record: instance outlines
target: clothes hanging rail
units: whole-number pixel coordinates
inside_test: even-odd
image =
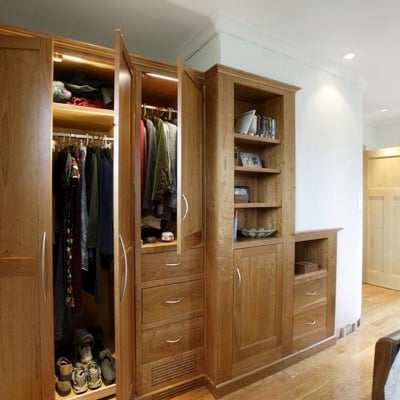
[[[71,139],[93,140],[102,140],[107,142],[109,141],[113,141],[114,139],[113,137],[109,137],[104,135],[81,134],[71,133],[53,132],[53,137],[61,137]]]
[[[172,113],[177,113],[178,111],[172,108],[168,108],[155,106],[143,104],[142,105],[141,107],[145,110],[154,110],[168,113],[168,118],[170,121],[172,117]]]
[[[144,104],[143,103],[141,107],[145,109],[154,110],[165,112],[177,113],[178,111],[172,108],[168,108],[155,106]]]

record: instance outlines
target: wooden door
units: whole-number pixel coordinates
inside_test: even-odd
[[[203,241],[203,181],[204,177],[203,170],[203,126],[204,122],[203,113],[203,85],[192,70],[186,65],[183,59],[179,57],[178,64],[178,108],[179,112],[178,123],[178,148],[177,155],[178,177],[177,216],[177,230],[178,244],[177,249],[178,253],[182,253]]]
[[[115,66],[115,136],[114,141],[115,145],[114,160],[114,246],[115,250],[114,261],[115,297],[116,369],[117,399],[128,399],[133,398],[134,392],[135,360],[134,299],[134,198],[134,166],[132,152],[135,146],[133,132],[134,121],[133,86],[133,72],[128,52],[124,44],[121,32],[117,30],[115,34],[116,59]]]
[[[0,36],[0,264],[0,357],[2,368],[0,376],[0,399],[46,400],[54,398],[54,358],[52,280],[51,151],[52,43],[49,39],[22,37]]]
[[[251,369],[264,364],[280,357],[280,348],[282,340],[282,295],[283,291],[282,284],[282,253],[281,244],[255,247],[234,250],[234,267],[236,276],[234,290],[233,346],[233,362],[237,363],[251,357],[259,358],[253,360]]]
[[[365,282],[393,289],[400,290],[400,147],[364,152],[364,278]]]

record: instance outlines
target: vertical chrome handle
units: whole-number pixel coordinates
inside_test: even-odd
[[[236,267],[236,271],[238,276],[238,282],[237,291],[241,286],[242,282],[242,278],[239,268]]]
[[[182,193],[182,197],[185,203],[185,205],[186,209],[184,214],[182,218],[182,221],[184,221],[187,216],[187,215],[189,211],[189,205],[186,197],[185,194]]]
[[[41,261],[41,265],[42,285],[42,290],[45,302],[46,300],[47,302],[46,289],[47,284],[46,277],[46,256],[45,252],[46,248],[46,233],[44,230],[42,238]]]
[[[125,246],[121,234],[119,234],[119,238],[121,246],[123,251],[124,261],[125,276],[124,283],[122,293],[120,299],[120,303],[121,305],[125,296],[127,286],[128,278],[128,270],[127,255]]]

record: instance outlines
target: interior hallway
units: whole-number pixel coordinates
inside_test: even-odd
[[[360,327],[354,332],[338,340],[335,346],[326,350],[273,375],[228,395],[224,396],[222,400],[370,400],[371,392],[374,352],[375,343],[380,337],[388,334],[400,328],[398,315],[400,315],[400,292],[369,285],[363,285],[363,306]],[[214,400],[213,396],[202,388],[178,397],[173,400]]]

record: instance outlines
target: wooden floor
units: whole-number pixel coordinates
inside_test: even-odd
[[[352,333],[338,340],[335,346],[313,356],[271,376],[223,397],[224,400],[370,400],[374,351],[375,342],[381,337],[400,328],[399,318],[400,312],[400,292],[367,285],[363,285],[363,306],[360,327]],[[177,397],[173,400],[214,400],[214,398],[206,389],[202,388]]]

